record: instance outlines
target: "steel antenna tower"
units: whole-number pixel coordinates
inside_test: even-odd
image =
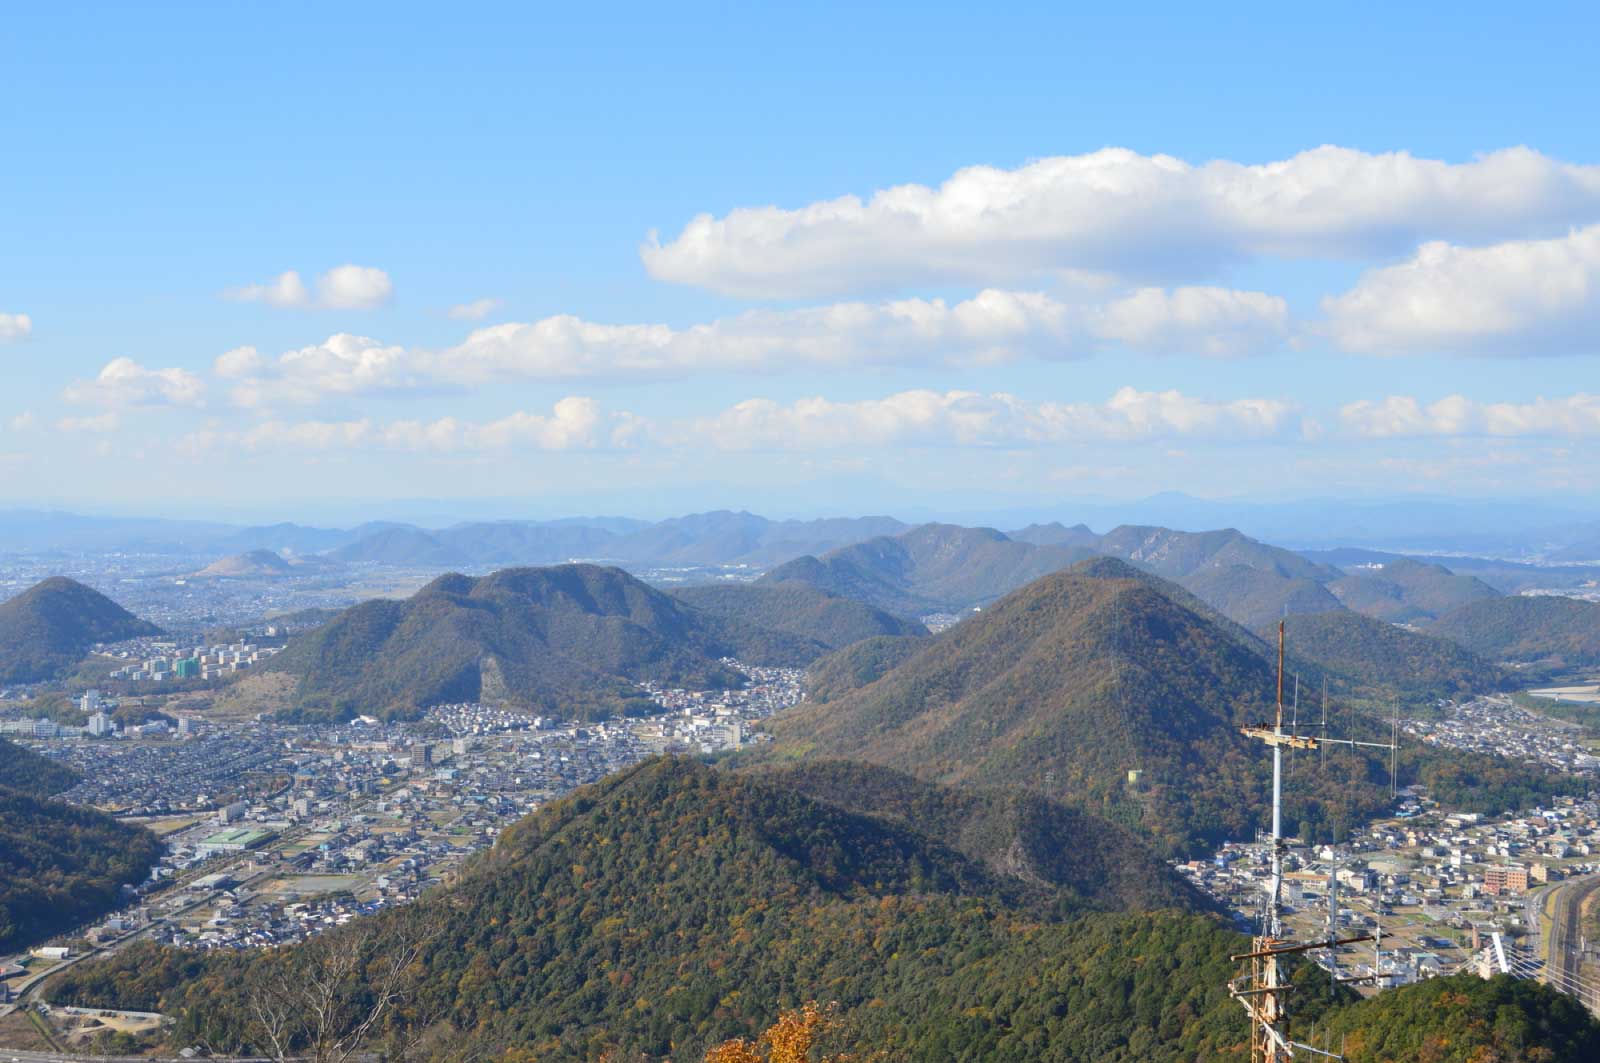
[[[1322,1058],[1343,1059],[1341,1055],[1291,1040],[1288,1031],[1289,995],[1294,987],[1285,979],[1280,957],[1325,949],[1332,955],[1339,946],[1373,940],[1373,934],[1338,939],[1331,928],[1327,940],[1298,943],[1285,936],[1282,920],[1282,887],[1287,846],[1282,831],[1283,749],[1319,750],[1328,744],[1393,750],[1397,743],[1374,743],[1301,735],[1284,728],[1285,622],[1280,620],[1278,631],[1276,701],[1274,724],[1240,728],[1245,737],[1264,742],[1272,749],[1273,767],[1269,881],[1264,899],[1262,920],[1249,952],[1231,956],[1235,962],[1249,961],[1249,970],[1229,983],[1230,995],[1241,1002],[1251,1020],[1252,1063],[1277,1063],[1296,1058],[1297,1051]]]

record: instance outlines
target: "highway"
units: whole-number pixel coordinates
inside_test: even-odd
[[[1584,900],[1600,889],[1600,875],[1589,875],[1564,884],[1553,893],[1550,911],[1551,929],[1545,952],[1545,981],[1579,1000],[1593,1013],[1600,1016],[1600,987],[1595,986],[1592,979],[1580,979],[1581,914]]]

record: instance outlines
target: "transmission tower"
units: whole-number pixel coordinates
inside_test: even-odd
[[[1262,920],[1249,952],[1232,956],[1233,962],[1248,961],[1249,969],[1229,983],[1230,994],[1242,1003],[1251,1020],[1252,1063],[1277,1063],[1296,1058],[1298,1051],[1321,1058],[1342,1059],[1340,1054],[1291,1040],[1288,1030],[1289,997],[1294,987],[1286,981],[1280,959],[1290,955],[1326,949],[1331,957],[1341,945],[1375,940],[1374,934],[1337,938],[1337,915],[1331,912],[1327,940],[1300,943],[1286,937],[1282,920],[1282,887],[1287,846],[1282,831],[1283,750],[1322,750],[1328,745],[1396,750],[1397,742],[1375,743],[1298,734],[1295,729],[1285,730],[1284,676],[1285,650],[1285,624],[1281,620],[1278,628],[1276,710],[1274,723],[1241,728],[1241,733],[1272,748],[1273,763],[1269,882],[1263,900]]]

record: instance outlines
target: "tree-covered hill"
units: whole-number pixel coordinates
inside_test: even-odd
[[[893,537],[879,537],[816,556],[805,556],[773,569],[762,578],[761,583],[801,582],[841,596],[854,598],[907,618],[942,610],[965,608],[992,600],[1040,576],[1061,569],[1092,555],[1093,549],[1077,545],[1040,545],[1015,541],[993,529],[928,523]]]
[[[1329,584],[1329,589],[1346,607],[1360,613],[1395,623],[1423,621],[1437,617],[1471,602],[1498,597],[1500,593],[1474,576],[1455,573],[1441,565],[1404,558],[1397,558],[1378,565],[1356,569]]]
[[[1494,661],[1539,662],[1563,668],[1600,666],[1600,603],[1547,595],[1520,595],[1481,599],[1444,614],[1426,628],[1429,634],[1458,643],[1476,654]]]
[[[1267,718],[1275,676],[1256,639],[1243,640],[1175,602],[1144,579],[1100,578],[1069,572],[1043,577],[949,630],[866,685],[825,702],[805,703],[771,721],[779,745],[771,754],[866,760],[936,781],[1024,787],[1138,826],[1170,852],[1197,852],[1225,838],[1251,838],[1265,811],[1264,759],[1237,733],[1240,726]],[[1386,801],[1376,765],[1353,756],[1329,759],[1327,772],[1300,790],[1292,822],[1304,821],[1326,834]]]
[[[876,681],[889,671],[925,648],[926,640],[911,636],[880,636],[867,639],[833,652],[815,661],[807,670],[807,697],[817,703],[827,702]]]
[[[4,738],[0,738],[0,786],[37,797],[45,797],[61,792],[74,784],[80,778],[71,768],[49,759]]]
[[[106,912],[120,901],[120,886],[142,880],[159,855],[159,844],[149,831],[119,823],[99,812],[49,799],[49,795],[69,787],[77,778],[72,772],[0,738],[0,954],[33,943]]]
[[[1098,559],[1036,581],[921,645],[873,639],[819,661],[810,700],[769,722],[778,743],[748,757],[846,759],[882,764],[933,781],[1028,789],[1138,828],[1171,853],[1197,853],[1222,840],[1251,838],[1266,814],[1266,759],[1237,730],[1269,718],[1276,656],[1262,639],[1219,617],[1180,588],[1116,560]],[[1407,669],[1436,669],[1458,689],[1481,681],[1490,689],[1504,681],[1498,670],[1399,630],[1367,631],[1375,621],[1341,613],[1326,622],[1335,633],[1349,625],[1369,642],[1336,647],[1310,630],[1304,654],[1296,631],[1309,620],[1291,618],[1290,661],[1310,683],[1329,675],[1340,703],[1350,693],[1371,693],[1379,680],[1413,681]],[[1491,758],[1433,748],[1402,751],[1399,784],[1421,782],[1450,804],[1478,811],[1500,810],[1532,796],[1582,792],[1582,781]],[[1389,764],[1345,749],[1334,749],[1290,793],[1289,822],[1313,838],[1332,838],[1387,805]],[[1387,719],[1380,722],[1338,704],[1339,737],[1388,737]]]
[[[847,761],[791,764],[760,775],[764,782],[801,792],[815,800],[900,825],[940,841],[999,874],[1053,887],[1084,904],[1109,910],[1145,910],[1171,908],[1199,911],[1211,910],[1213,904],[1153,853],[1145,840],[1127,828],[1026,791],[941,786],[880,766]]]
[[[707,613],[770,630],[786,632],[835,650],[865,639],[882,636],[926,636],[928,630],[919,622],[903,619],[865,603],[823,591],[806,584],[775,582],[762,584],[730,583],[686,587],[672,591],[673,596]]]
[[[161,1010],[176,1018],[175,1041],[227,1052],[260,1047],[267,1005],[340,956],[347,1025],[365,1013],[386,971],[400,970],[399,1004],[383,1018],[374,1049],[409,1040],[408,1023],[431,1023],[410,1060],[699,1062],[708,1046],[764,1029],[782,1010],[814,998],[837,1002],[838,1042],[860,1057],[927,1063],[1184,1063],[1248,1059],[1246,1019],[1225,989],[1245,940],[1212,917],[1172,911],[1084,912],[1059,904],[1049,886],[1001,874],[910,826],[906,814],[926,813],[957,834],[988,817],[879,777],[890,810],[865,816],[765,779],[669,760],[646,763],[556,802],[507,831],[454,885],[407,907],[350,923],[304,946],[246,954],[204,954],[140,946],[66,972],[51,989],[54,1002]],[[1376,1033],[1404,1017],[1420,1050],[1388,1037],[1350,1052],[1352,1063],[1481,1060],[1466,1053],[1481,1045],[1516,1043],[1552,1063],[1579,1063],[1593,1044],[1594,1025],[1541,986],[1406,988],[1364,1005],[1302,965],[1294,1035],[1347,1022],[1352,1047],[1367,1014]],[[1090,834],[1060,859],[1089,858]],[[806,785],[826,786],[825,770]]]
[[[50,577],[0,605],[0,683],[27,683],[59,678],[80,661],[94,644],[160,633],[160,629],[128,612],[109,598],[80,583],[64,577]]]
[[[635,681],[651,680],[706,689],[737,684],[741,678],[718,660],[729,655],[754,664],[802,665],[825,651],[817,642],[702,611],[651,588],[618,569],[587,565],[570,565],[539,569],[509,569],[476,579],[458,575],[441,576],[406,601],[374,600],[357,605],[296,640],[267,667],[297,677],[295,698],[298,714],[346,717],[359,713],[406,715],[432,704],[462,701],[500,702],[544,713],[580,718],[614,714],[642,705]]]
[[[1287,621],[1287,636],[1296,656],[1344,679],[1352,691],[1378,696],[1392,691],[1405,695],[1458,695],[1503,690],[1514,681],[1508,673],[1455,643],[1408,630],[1346,609],[1324,613],[1290,616]]]

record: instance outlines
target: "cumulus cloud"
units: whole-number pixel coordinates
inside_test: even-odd
[[[109,361],[94,379],[75,381],[64,390],[64,397],[71,402],[118,408],[156,406],[192,406],[200,404],[204,396],[205,384],[197,375],[181,368],[150,369],[129,358],[123,357]]]
[[[383,344],[371,338],[337,332],[322,343],[290,351],[271,361],[251,347],[238,348],[219,357],[215,366],[217,374],[237,381],[230,394],[238,405],[252,407],[284,402],[306,404],[333,397],[390,392],[423,386],[428,381],[418,367],[416,355],[402,347]]]
[[[112,432],[119,428],[121,423],[120,416],[113,411],[97,415],[82,417],[63,417],[54,424],[57,430],[65,432],[79,432],[101,434]]]
[[[480,422],[447,417],[430,421],[412,420],[378,422],[368,418],[339,421],[303,420],[267,420],[242,429],[227,429],[217,422],[180,440],[179,451],[197,457],[224,447],[255,451],[297,450],[324,451],[363,449],[418,452],[495,451],[572,451],[626,445],[620,433],[635,420],[628,414],[607,415],[593,398],[570,396],[556,402],[548,414],[519,411],[494,421]]]
[[[656,278],[746,298],[793,298],[939,282],[1006,284],[1054,271],[1088,271],[1167,281],[1207,276],[1228,263],[1264,256],[1359,259],[1404,253],[1426,238],[1478,242],[1557,232],[1600,219],[1600,167],[1563,163],[1526,148],[1511,148],[1460,164],[1326,146],[1260,166],[1222,160],[1195,165],[1173,157],[1110,148],[1084,155],[1046,158],[1012,170],[979,165],[959,171],[937,188],[908,184],[879,191],[866,201],[851,195],[790,210],[773,207],[739,208],[720,218],[701,214],[665,244],[653,234],[639,250],[645,266]]]
[[[447,313],[448,317],[455,320],[469,320],[474,321],[481,320],[501,307],[502,301],[496,298],[481,298],[473,301],[452,306]]]
[[[1497,402],[1484,403],[1457,394],[1426,404],[1411,396],[1389,396],[1380,400],[1364,400],[1344,405],[1340,411],[1341,421],[1349,432],[1370,438],[1483,436],[1498,437],[1600,437],[1600,395],[1581,393],[1554,399],[1539,398],[1527,403]]]
[[[980,365],[1023,358],[1070,359],[1109,349],[1222,356],[1259,353],[1281,345],[1290,335],[1287,305],[1276,296],[1214,288],[1146,289],[1096,305],[1066,303],[1041,293],[986,290],[967,300],[911,299],[879,303],[841,303],[801,309],[749,311],[737,316],[679,329],[663,324],[601,324],[562,314],[533,323],[508,323],[476,329],[459,345],[436,351],[409,349],[346,333],[266,362],[251,347],[228,353],[216,364],[219,374],[240,380],[233,394],[242,405],[315,401],[323,396],[473,385],[496,380],[655,379],[704,372],[774,372],[794,368],[833,369],[879,366]]]
[[[1595,337],[1600,326],[1600,224],[1549,239],[1511,241],[1483,247],[1463,247],[1440,242],[1425,243],[1408,262],[1366,272],[1350,291],[1323,301],[1328,330],[1345,349],[1370,353],[1449,352],[1509,355],[1529,355],[1592,352],[1600,348]]]
[[[13,416],[8,422],[9,429],[15,432],[23,432],[31,430],[37,423],[37,418],[32,411],[24,411]]]
[[[394,287],[387,272],[377,268],[346,264],[334,268],[320,275],[315,282],[315,293],[306,285],[297,271],[290,270],[263,284],[251,284],[224,290],[224,297],[234,301],[262,303],[281,308],[312,309],[371,309],[383,305],[391,296]]]
[[[25,339],[31,335],[32,329],[32,322],[29,314],[0,312],[0,342],[6,342]]]
[[[1287,435],[1298,422],[1294,405],[1277,399],[1205,400],[1174,391],[1146,392],[1125,386],[1104,403],[1068,403],[1026,400],[1006,393],[908,391],[873,400],[837,402],[816,396],[785,405],[765,399],[752,399],[678,429],[677,439],[704,439],[721,449],[801,449],[901,445],[1028,446],[1097,441],[1137,441],[1168,438],[1261,438]]]

